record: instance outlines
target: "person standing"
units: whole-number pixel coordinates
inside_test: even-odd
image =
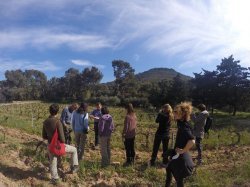
[[[191,115],[191,118],[194,123],[194,128],[193,132],[195,137],[196,146],[198,153],[198,155],[197,160],[198,160],[197,164],[200,165],[202,162],[202,140],[204,137],[204,127],[206,123],[207,118],[209,115],[208,110],[207,112],[206,107],[204,104],[200,104],[196,107],[199,109],[199,112]]]
[[[65,139],[65,143],[70,145],[72,140],[71,136],[72,128],[72,116],[73,110],[74,112],[77,108],[78,107],[76,103],[74,103],[69,106],[64,108],[61,114],[60,120],[63,126],[64,133]]]
[[[162,143],[163,151],[162,155],[163,159],[163,165],[166,166],[168,162],[167,154],[168,150],[168,145],[170,137],[169,134],[171,123],[173,121],[173,117],[172,108],[169,104],[165,104],[162,108],[161,112],[157,115],[156,122],[156,123],[160,123],[159,124],[158,128],[155,134],[154,142],[153,147],[153,151],[151,156],[150,165],[153,166],[155,165],[155,159],[156,161],[158,151],[161,143]]]
[[[102,106],[100,102],[99,101],[96,105],[96,109],[93,110],[90,114],[90,118],[93,119],[94,119],[94,123],[95,139],[95,147],[96,149],[99,143],[98,134],[98,125],[100,117],[102,116],[101,111]]]
[[[99,121],[98,125],[98,129],[100,144],[100,150],[102,159],[101,160],[101,166],[104,167],[110,165],[111,155],[110,140],[111,142],[111,134],[114,130],[114,125],[112,117],[109,113],[109,111],[107,107],[106,106],[101,109],[102,115]]]
[[[134,145],[136,133],[137,123],[137,118],[133,108],[133,106],[130,102],[126,107],[127,114],[124,121],[124,126],[122,136],[125,140],[124,142],[126,153],[126,161],[125,165],[129,165],[133,163],[134,163],[135,157],[135,150]]]
[[[170,187],[172,178],[172,174],[173,175],[176,181],[177,185],[177,187],[183,187],[184,185],[184,178],[191,175],[194,167],[194,162],[193,164],[192,158],[189,153],[189,151],[193,146],[195,143],[194,137],[192,133],[191,127],[188,121],[190,120],[190,116],[192,111],[192,107],[191,103],[185,102],[184,103],[178,104],[174,109],[174,117],[177,122],[177,132],[175,144],[173,152],[174,152],[172,159],[168,164],[167,168],[166,169],[167,176],[166,177],[166,187]]]
[[[89,118],[87,110],[88,109],[88,105],[85,103],[81,103],[80,107],[73,113],[72,120],[72,125],[75,136],[76,146],[78,155],[78,159],[81,160],[83,159],[85,146],[87,140],[87,136],[89,128],[88,122]]]
[[[57,116],[59,109],[59,105],[57,104],[51,104],[49,108],[50,115],[43,123],[42,137],[47,140],[48,140],[48,144],[50,144],[55,131],[57,128],[58,134],[58,139],[59,139],[61,143],[65,143],[65,139],[62,124]],[[59,183],[60,181],[57,168],[57,161],[59,157],[51,153],[50,152],[48,148],[48,152],[50,161],[50,170],[52,179],[51,180],[52,183],[55,184]],[[77,151],[75,147],[67,144],[65,144],[65,152],[71,154],[71,171],[72,173],[76,173],[79,169],[78,164]]]

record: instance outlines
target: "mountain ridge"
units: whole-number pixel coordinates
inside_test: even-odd
[[[140,73],[138,73],[134,76],[140,81],[157,82],[163,80],[169,80],[169,81],[173,80],[173,78],[179,74],[182,80],[187,81],[191,79],[192,79],[192,77],[185,75],[171,68],[152,68],[148,70]]]

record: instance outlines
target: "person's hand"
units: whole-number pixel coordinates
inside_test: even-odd
[[[72,132],[72,127],[69,125],[65,125],[65,129],[67,133],[68,131],[68,133]]]
[[[183,149],[177,148],[175,149],[176,153],[181,154],[183,154],[185,151]]]

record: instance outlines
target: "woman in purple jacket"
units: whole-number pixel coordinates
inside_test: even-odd
[[[124,126],[122,135],[125,139],[124,143],[126,152],[126,161],[125,165],[129,165],[134,163],[135,155],[135,151],[134,144],[136,132],[137,122],[137,118],[133,108],[133,105],[130,103],[126,106],[127,114],[124,121]]]
[[[110,165],[111,153],[110,145],[111,135],[114,129],[114,125],[112,117],[109,113],[109,111],[107,107],[104,107],[101,109],[102,115],[100,119],[99,118],[98,129],[100,144],[100,148],[102,160],[101,161],[101,166],[104,167]]]

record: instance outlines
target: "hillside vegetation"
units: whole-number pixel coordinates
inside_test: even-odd
[[[173,69],[165,68],[154,68],[147,71],[142,72],[135,75],[138,80],[140,81],[157,82],[161,81],[162,80],[173,81],[174,77],[175,77],[179,74],[181,79],[185,81],[192,79],[193,78],[182,74],[178,72]]]

